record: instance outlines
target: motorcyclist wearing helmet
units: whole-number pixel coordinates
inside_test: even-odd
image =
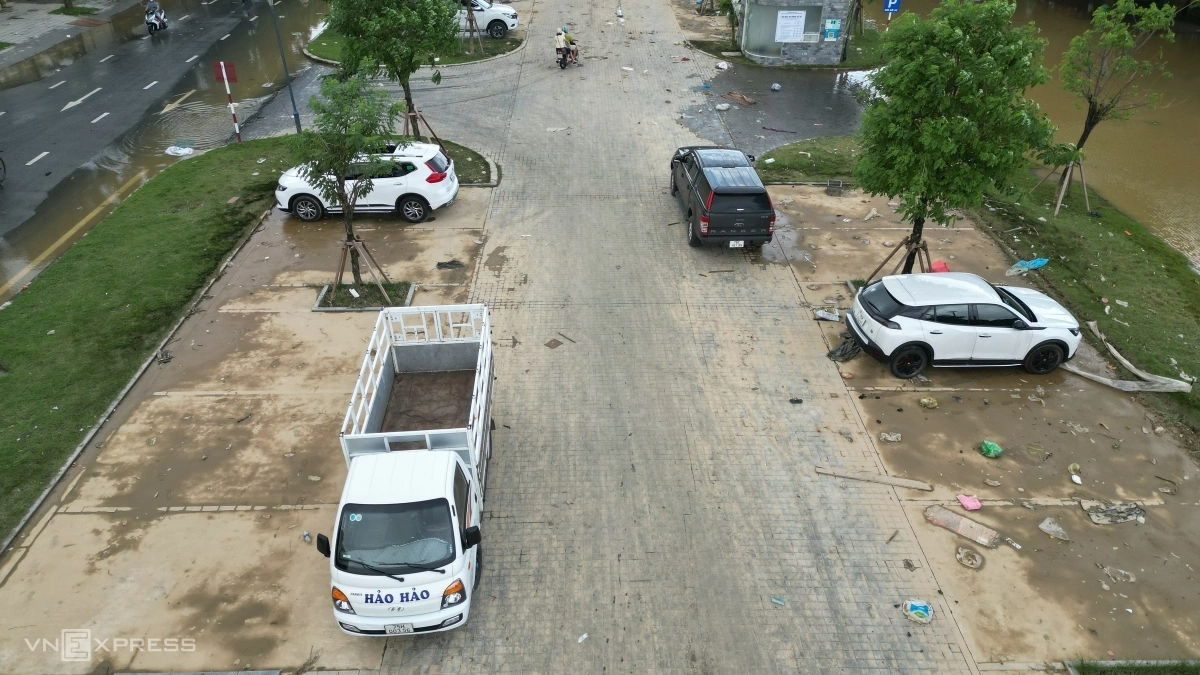
[[[578,58],[579,52],[579,48],[573,36],[570,34],[567,26],[563,26],[561,29],[566,47],[568,51],[569,62],[574,63],[577,67],[582,65]]]

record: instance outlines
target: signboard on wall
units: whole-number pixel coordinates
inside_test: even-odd
[[[824,42],[836,41],[839,39],[842,21],[841,19],[826,19],[824,23]]]
[[[777,20],[775,36],[775,43],[789,43],[804,42],[806,11],[798,10],[779,10],[777,14]]]

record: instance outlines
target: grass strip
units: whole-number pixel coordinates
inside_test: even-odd
[[[510,37],[498,39],[482,36],[482,51],[477,41],[461,40],[462,49],[458,53],[441,57],[437,64],[439,66],[473,62],[514,51],[523,43],[523,39]],[[340,62],[342,48],[346,38],[332,29],[327,28],[305,46],[309,53],[320,58]],[[471,52],[467,51],[470,46]]]
[[[64,6],[50,11],[51,14],[74,16],[95,14],[100,9],[86,6],[80,6],[66,7]]]
[[[1200,663],[1183,661],[1133,665],[1113,665],[1102,662],[1083,661],[1072,664],[1080,675],[1200,675]]]
[[[0,533],[7,534],[173,324],[237,242],[273,200],[273,189],[280,171],[290,166],[281,137],[233,144],[177,162],[139,188],[44,271],[0,313],[0,373],[0,452]]]
[[[858,139],[852,136],[830,136],[798,141],[779,147],[764,154],[756,160],[756,168],[762,181],[766,183],[777,182],[805,182],[833,180],[852,182],[851,172],[858,152],[862,151]]]
[[[407,296],[411,283],[406,281],[388,283],[382,284],[391,298],[390,302],[382,296],[367,270],[362,269],[364,285],[343,284],[339,285],[335,297],[332,287],[322,296],[319,307],[354,308],[362,308],[396,306],[402,306]],[[355,298],[349,291],[352,287],[359,296]],[[347,280],[349,277],[349,264],[347,264]]]
[[[2,51],[14,45],[11,43],[0,41],[0,51]]]

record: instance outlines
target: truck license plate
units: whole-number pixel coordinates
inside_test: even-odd
[[[392,624],[390,625],[385,625],[385,634],[406,634],[413,633],[413,624]]]
[[[745,241],[729,241],[729,248],[743,248]]]

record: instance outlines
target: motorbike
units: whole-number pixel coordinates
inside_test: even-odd
[[[558,65],[560,66],[560,69],[564,69],[568,66],[569,58],[568,49],[563,49],[558,51],[557,56]]]
[[[161,9],[146,12],[145,17],[146,25],[151,36],[160,30],[164,30],[169,26],[165,16],[165,12]]]

